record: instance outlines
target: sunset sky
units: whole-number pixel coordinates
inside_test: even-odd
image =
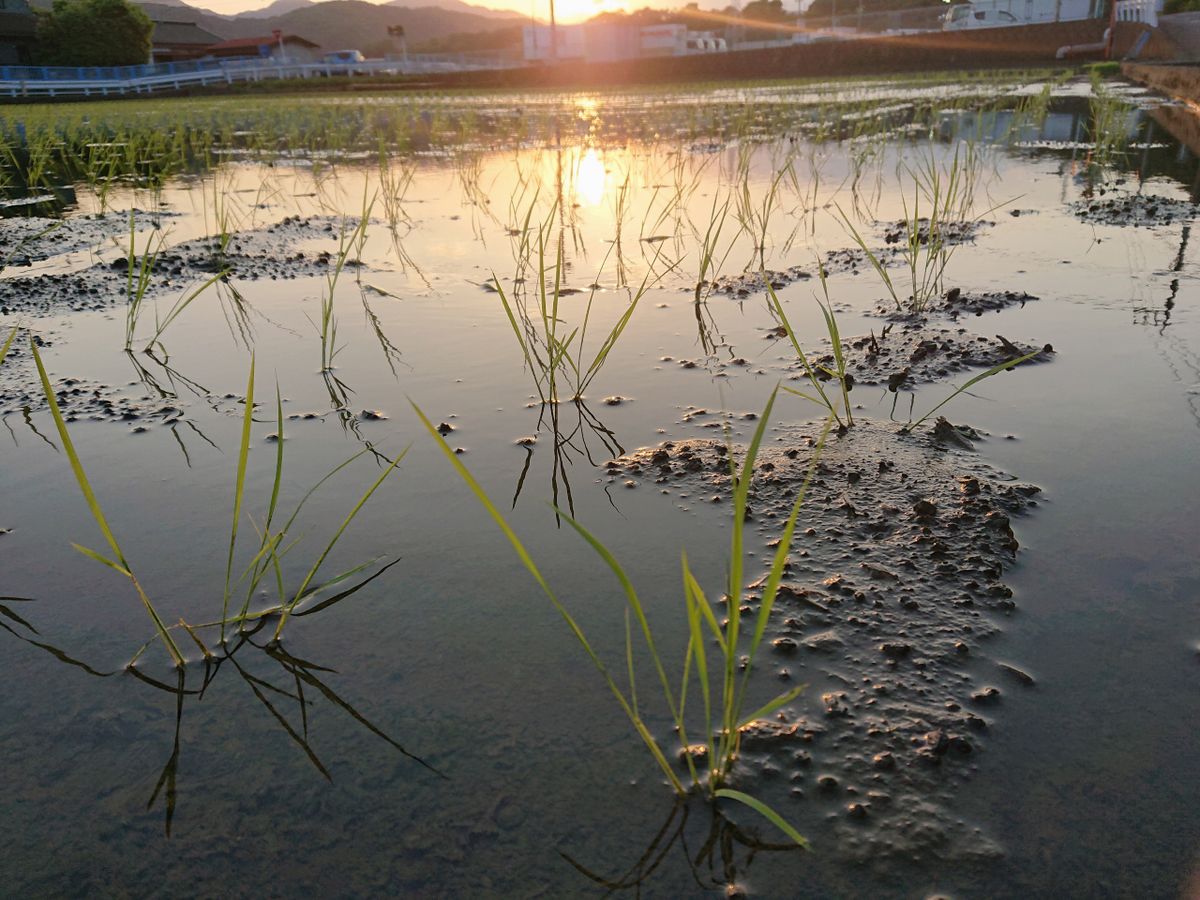
[[[689,0],[556,0],[555,8],[558,20],[562,22],[580,21],[600,12],[644,7],[661,8],[673,8],[683,6]],[[537,0],[531,3],[527,0],[465,0],[473,5],[494,9],[511,10],[526,15],[534,14],[543,19],[548,18],[549,0]],[[192,5],[227,15],[260,9],[268,5],[260,0],[190,0]],[[730,4],[730,0],[699,0],[700,8],[720,9]],[[405,5],[422,6],[427,0],[411,0]],[[367,0],[367,2],[387,2],[387,0]]]

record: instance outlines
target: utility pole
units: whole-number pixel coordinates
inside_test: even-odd
[[[549,0],[550,12],[551,60],[553,62],[557,62],[557,39],[556,24],[554,0]]]

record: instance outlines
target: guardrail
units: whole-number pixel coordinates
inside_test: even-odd
[[[1140,22],[1156,28],[1158,22],[1158,9],[1156,0],[1117,0],[1115,7],[1115,20],[1121,22]]]
[[[0,67],[0,97],[16,98],[99,97],[139,94],[237,82],[341,76],[401,75],[515,67],[521,63],[498,59],[472,59],[462,55],[413,55],[404,60],[370,60],[352,64],[297,62],[263,59],[203,60],[155,65],[103,68],[47,67]]]

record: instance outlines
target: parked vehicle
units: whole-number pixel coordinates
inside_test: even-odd
[[[329,69],[329,75],[343,75],[360,74],[366,70],[355,65],[366,61],[365,56],[359,51],[355,49],[333,51],[325,54],[321,57],[324,64],[338,67]]]
[[[1073,21],[1097,17],[1103,14],[1104,0],[973,0],[969,3],[952,5],[943,18],[942,30],[957,30],[1039,24],[1066,21]]]

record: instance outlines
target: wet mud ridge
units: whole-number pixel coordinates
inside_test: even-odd
[[[146,298],[173,297],[198,287],[213,276],[222,273],[224,281],[286,280],[327,274],[336,263],[335,253],[343,222],[333,217],[302,218],[296,215],[271,225],[241,231],[226,238],[204,237],[165,246],[152,260]],[[125,304],[129,291],[129,257],[121,256],[108,260],[97,259],[85,268],[0,278],[0,314],[44,315],[72,311],[101,310]],[[112,252],[112,241],[105,243],[93,220],[67,220],[57,229],[34,243],[40,246],[45,241],[62,241],[65,247],[79,249],[83,238],[92,241],[83,247]],[[333,249],[304,250],[301,242],[327,241]],[[139,235],[134,245],[140,250],[146,246],[146,236]],[[349,270],[361,266],[356,258],[345,262]],[[142,261],[134,258],[134,282]],[[74,230],[82,227],[82,238]]]
[[[1032,689],[1034,679],[1011,662],[993,656],[988,643],[1012,617],[1017,605],[1002,576],[1018,555],[1012,520],[1036,505],[1039,488],[1016,481],[985,463],[969,447],[977,433],[942,421],[923,435],[898,435],[893,427],[863,421],[839,437],[831,433],[802,509],[786,573],[757,666],[783,682],[807,683],[810,689],[776,721],[757,723],[746,730],[737,779],[755,790],[789,792],[795,803],[786,812],[826,849],[860,861],[892,856],[961,859],[1000,854],[1000,848],[982,832],[954,815],[952,798],[959,785],[972,776],[1008,693]],[[608,463],[608,478],[644,484],[693,502],[731,503],[728,452],[719,440],[681,440],[643,449]],[[747,528],[759,534],[761,558],[769,559],[810,463],[818,426],[775,427],[759,456],[750,495],[752,516]],[[761,580],[749,585],[740,607],[749,622],[760,598]],[[836,839],[820,833],[831,826]]]

